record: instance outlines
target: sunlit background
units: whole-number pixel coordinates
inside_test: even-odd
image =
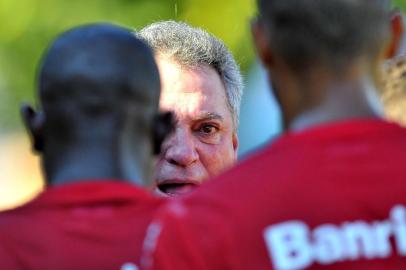
[[[21,102],[35,103],[35,83],[37,63],[48,43],[60,32],[74,26],[84,23],[106,21],[113,22],[136,29],[158,20],[172,19],[185,21],[195,26],[200,26],[223,40],[234,54],[243,71],[246,85],[242,106],[240,136],[240,154],[243,156],[267,141],[280,131],[279,113],[266,84],[264,73],[255,57],[249,30],[249,21],[255,14],[255,0],[113,0],[0,0],[0,176],[0,210],[13,207],[27,200],[39,192],[43,186],[37,157],[32,154],[29,143],[21,123],[18,109]],[[406,10],[406,0],[396,0],[394,4]]]

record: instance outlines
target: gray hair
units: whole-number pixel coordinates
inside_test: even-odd
[[[365,54],[375,54],[380,50],[384,40],[387,36],[389,24],[390,0],[257,0],[260,13],[260,19],[264,24],[269,35],[270,45],[274,52],[282,57],[290,66],[298,71],[303,71],[313,63],[320,64],[333,69],[340,70],[356,58]]]
[[[227,99],[227,104],[232,116],[234,127],[236,130],[238,126],[241,99],[243,90],[243,79],[239,67],[234,59],[232,55],[223,42],[206,31],[200,28],[193,27],[183,22],[167,21],[163,21],[154,23],[140,30],[136,35],[145,41],[151,46],[156,53],[163,54],[169,57],[173,57],[181,65],[187,67],[195,67],[204,64],[208,64],[216,70],[225,86]]]

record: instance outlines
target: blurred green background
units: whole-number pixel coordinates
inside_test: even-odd
[[[250,40],[249,27],[249,20],[255,12],[255,0],[225,0],[221,1],[207,0],[85,0],[0,0],[0,132],[4,133],[21,129],[19,118],[18,106],[21,101],[31,102],[35,100],[34,94],[37,64],[43,51],[47,45],[58,33],[78,24],[100,21],[107,21],[138,29],[154,21],[172,19],[186,21],[196,26],[202,27],[224,40],[236,56],[243,69],[246,70],[253,58],[253,52]]]
[[[34,102],[35,81],[37,64],[43,51],[52,38],[60,32],[78,24],[99,21],[109,21],[138,29],[152,22],[159,20],[173,19],[186,21],[194,25],[202,27],[224,40],[234,54],[242,69],[246,72],[254,57],[249,30],[249,20],[255,13],[255,0],[113,0],[72,0],[68,1],[60,0],[0,0],[0,132],[4,133],[21,129],[18,110],[19,103],[23,101]],[[406,9],[406,0],[395,0],[394,4]]]
[[[35,102],[36,75],[37,65],[44,50],[52,39],[60,32],[77,25],[92,22],[108,21],[117,23],[131,28],[138,29],[155,21],[171,19],[185,21],[195,26],[200,26],[223,40],[234,54],[237,61],[241,66],[245,77],[252,77],[247,82],[247,86],[254,85],[251,90],[247,88],[245,99],[258,111],[259,105],[258,100],[251,100],[249,93],[253,89],[266,91],[268,86],[255,83],[261,80],[252,75],[253,71],[249,72],[252,63],[256,63],[254,71],[259,69],[252,46],[249,28],[249,20],[255,15],[255,0],[68,0],[0,0],[0,173],[0,209],[9,208],[22,203],[37,194],[43,187],[38,164],[38,158],[31,154],[27,136],[23,132],[18,109],[21,102]],[[406,0],[394,0],[394,4],[406,11]],[[250,114],[246,114],[246,120],[243,116],[240,122],[256,122]],[[239,135],[243,146],[244,131]],[[279,123],[266,122],[270,127]],[[259,101],[267,100],[267,96]],[[246,141],[252,141],[250,137]]]
[[[68,0],[0,0],[0,173],[0,210],[13,207],[22,203],[36,195],[43,187],[38,158],[31,153],[28,139],[23,130],[19,113],[19,106],[21,102],[36,102],[35,94],[37,65],[43,52],[51,40],[62,31],[80,24],[104,21],[112,22],[135,29],[139,29],[155,21],[172,19],[186,21],[193,25],[202,27],[225,41],[237,58],[242,67],[246,71],[253,60],[254,56],[250,40],[249,27],[249,20],[255,13],[255,0],[224,0],[220,1],[208,0]]]

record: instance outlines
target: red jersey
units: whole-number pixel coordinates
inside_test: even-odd
[[[394,124],[378,120],[356,120],[315,127],[301,132],[291,133],[283,136],[265,149],[178,202],[173,202],[168,212],[168,218],[162,220],[163,227],[156,246],[150,254],[155,258],[154,269],[251,269],[297,270],[302,269],[344,269],[349,270],[406,269],[406,129]]]
[[[134,270],[139,269],[141,251],[145,242],[146,231],[158,208],[162,204],[162,200],[153,197],[141,189],[125,183],[104,181],[93,181],[58,186],[49,188],[30,203],[16,209],[0,213],[0,269],[8,270],[23,269],[59,270],[70,269],[85,270],[92,269],[99,270],[103,269]]]

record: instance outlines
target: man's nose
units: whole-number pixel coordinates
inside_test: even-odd
[[[166,161],[171,164],[183,167],[187,167],[197,161],[199,157],[195,147],[195,144],[193,139],[193,135],[189,132],[183,129],[177,128],[167,140],[164,144],[165,153],[164,153]]]

